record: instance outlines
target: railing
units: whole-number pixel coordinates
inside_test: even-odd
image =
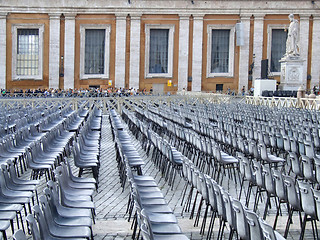
[[[258,105],[263,105],[271,107],[288,107],[305,109],[314,110],[320,110],[320,99],[316,98],[317,99],[303,98],[295,98],[275,97],[260,97],[262,96],[256,97],[250,96],[246,96],[245,101],[247,104]]]
[[[40,97],[42,96],[34,97],[12,97],[0,98],[0,107],[3,109],[31,108],[35,108],[41,106],[43,106],[47,108],[55,106],[66,106],[71,105],[73,109],[77,109],[85,101],[96,104],[106,112],[108,105],[114,108],[120,113],[123,106],[133,112],[136,105],[144,106],[146,101],[150,104],[157,106],[163,104],[171,105],[171,103],[184,105],[187,104],[194,104],[199,103],[203,104],[218,103],[230,103],[235,101],[240,102],[245,100],[244,97],[234,96],[222,94],[186,94],[184,95],[169,95],[171,96],[163,95],[146,95],[126,96],[118,97],[120,96],[110,97]]]

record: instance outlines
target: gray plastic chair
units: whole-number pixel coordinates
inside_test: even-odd
[[[236,227],[238,235],[241,239],[245,240],[249,240],[250,238],[250,231],[249,226],[243,206],[239,200],[233,199],[232,205],[236,216]]]
[[[59,215],[63,217],[67,217],[71,216],[76,217],[87,217],[91,218],[91,211],[88,209],[81,209],[66,207],[61,205],[59,201],[59,197],[57,191],[56,192],[55,188],[51,188],[47,187],[49,188],[44,189],[44,192],[47,197],[48,201],[55,207]]]
[[[260,225],[263,231],[263,236],[264,234],[265,239],[270,240],[285,240],[285,238],[276,231],[274,231],[272,227],[263,220],[260,217],[259,221],[260,219]]]
[[[51,219],[49,220],[56,224],[56,225],[69,227],[86,227],[90,228],[91,235],[91,239],[93,239],[92,223],[92,219],[89,217],[76,217],[70,216],[66,217],[64,216],[60,216],[54,207],[49,204],[46,197],[41,195],[40,200],[41,204],[44,215],[46,219]],[[80,232],[82,230],[84,230],[80,228]]]
[[[2,238],[5,240],[7,240],[6,230],[10,227],[10,221],[6,220],[0,220],[0,231],[2,234]]]
[[[13,238],[15,240],[27,240],[27,238],[25,234],[22,229],[20,229],[14,233]]]
[[[314,183],[316,179],[315,180],[315,175],[313,159],[312,159],[305,155],[301,155],[300,160],[301,158],[303,174],[304,178],[305,179],[313,183]]]
[[[250,231],[250,239],[253,240],[263,239],[263,234],[259,221],[259,216],[255,213],[251,211],[247,210],[245,212],[249,227]]]
[[[36,217],[40,226],[40,229],[42,228],[41,226],[44,226],[52,237],[63,238],[69,238],[90,239],[91,235],[91,232],[89,228],[85,227],[71,227],[61,226],[56,224],[52,221],[53,220],[48,218],[48,216],[44,216],[39,206],[40,205],[35,205],[33,208]]]
[[[230,230],[229,239],[232,239],[234,232],[236,232],[236,226],[237,228],[236,221],[236,217],[232,202],[233,200],[231,196],[230,196],[228,192],[223,189],[221,191],[225,207],[226,215],[226,219],[230,227]]]
[[[299,189],[300,189],[301,203],[304,214],[301,233],[300,235],[300,239],[304,239],[304,234],[307,221],[311,221],[313,231],[313,235],[315,239],[318,237],[317,228],[315,230],[313,224],[316,226],[317,213],[316,212],[315,199],[313,195],[313,193],[311,189],[311,184],[306,182],[298,181]]]

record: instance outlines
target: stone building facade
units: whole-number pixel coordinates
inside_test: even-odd
[[[304,76],[308,89],[319,84],[320,74],[320,4],[316,1],[303,1],[284,0],[268,1],[255,0],[250,1],[180,0],[167,1],[157,0],[72,0],[39,1],[35,0],[21,1],[1,0],[0,7],[0,88],[14,89],[53,88],[67,89],[71,88],[108,87],[144,89],[148,90],[152,87],[158,91],[213,91],[230,89],[240,91],[243,86],[247,89],[254,85],[254,80],[261,77],[261,60],[268,59],[268,70],[275,79],[280,80],[280,66],[279,61],[285,52],[286,28],[289,24],[288,14],[293,13],[300,23],[300,52],[304,62]]]

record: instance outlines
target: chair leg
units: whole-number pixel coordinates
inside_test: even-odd
[[[307,219],[307,215],[305,213],[304,217],[301,231],[300,235],[299,240],[303,240],[304,236],[305,228]]]
[[[7,240],[7,238],[5,230],[4,230],[0,232],[2,232],[2,234],[3,240]]]
[[[204,235],[206,223],[207,213],[208,215],[209,204],[206,204],[205,215],[204,213],[203,221],[201,226],[200,233],[202,235]]]
[[[216,212],[214,211],[212,211],[211,219],[209,225],[209,227],[207,235],[207,240],[211,239],[212,234],[213,232],[214,224],[216,216]]]
[[[290,225],[292,221],[292,217],[293,209],[291,208],[288,212],[288,217],[285,230],[284,234],[284,238],[288,238],[287,237],[289,231]]]

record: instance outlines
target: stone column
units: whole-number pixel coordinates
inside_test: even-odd
[[[260,79],[261,75],[261,64],[263,48],[263,33],[264,15],[254,15],[254,28],[253,47],[253,54],[255,54],[254,64],[253,73],[253,80],[252,82],[254,86],[254,80],[256,79]]]
[[[140,38],[141,20],[140,22],[141,15],[131,15],[131,19],[130,40],[130,59],[129,84],[129,88],[132,88],[139,89],[140,73]]]
[[[75,14],[65,14],[65,38],[64,59],[64,87],[65,89],[74,88],[74,77],[75,49]]]
[[[189,21],[190,15],[180,15],[179,28],[179,52],[178,73],[178,91],[182,91],[183,89],[187,90],[188,80],[188,61],[189,51],[188,53],[189,47]]]
[[[313,25],[312,42],[312,46],[311,73],[311,85],[310,83],[311,90],[315,85],[317,86],[319,85],[320,77],[320,30],[320,15],[313,17]]]
[[[192,91],[201,91],[202,77],[202,55],[203,45],[202,47],[203,41],[203,15],[193,15],[194,19],[193,24],[193,44],[192,65]]]
[[[60,14],[49,14],[50,20],[50,33],[49,54],[49,88],[59,89],[59,77],[60,55]]]
[[[239,71],[239,76],[238,91],[240,92],[243,86],[245,86],[245,89],[248,89],[248,78],[249,58],[249,48],[250,28],[250,17],[249,15],[243,16],[241,16],[241,20],[243,27],[243,46],[240,46],[240,52]]]
[[[6,15],[8,14],[4,13],[1,13],[0,16],[0,57],[0,88],[6,88]]]
[[[307,80],[307,69],[308,55],[309,35],[309,19],[310,15],[300,15],[300,47],[299,45],[300,51],[300,55],[302,60],[304,60],[303,65],[302,80],[304,84],[305,89],[306,88]]]
[[[115,87],[120,88],[124,88],[125,86],[125,66],[126,46],[126,14],[116,14],[116,46],[115,67]]]

